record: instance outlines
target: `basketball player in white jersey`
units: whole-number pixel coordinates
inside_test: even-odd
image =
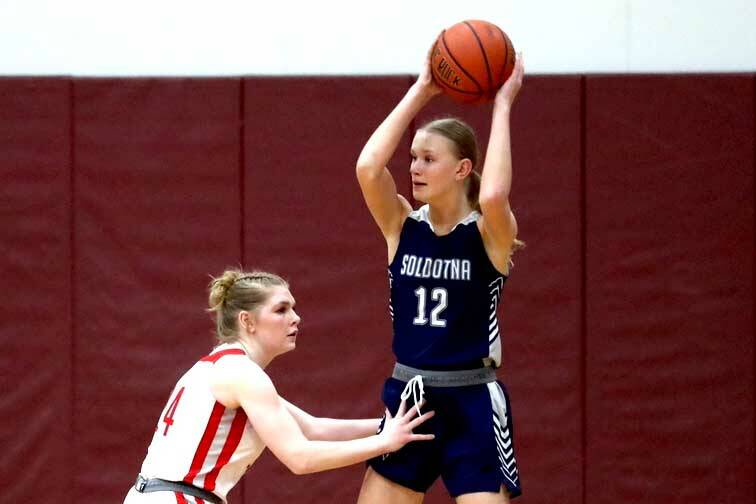
[[[411,441],[433,439],[431,434],[415,434],[411,431],[434,414],[429,412],[415,418],[417,409],[401,407],[394,418],[388,413],[381,434],[376,434],[381,419],[342,420],[313,417],[280,397],[264,369],[275,357],[294,349],[300,319],[295,310],[295,302],[285,280],[271,273],[229,270],[211,282],[209,301],[211,311],[215,312],[219,345],[187,371],[176,385],[159,418],[154,435],[135,485],[128,492],[125,504],[178,504],[225,503],[227,494],[266,447],[295,474],[304,474],[342,467],[395,451]]]

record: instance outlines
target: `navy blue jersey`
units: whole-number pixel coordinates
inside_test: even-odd
[[[426,205],[408,215],[403,226],[396,255],[389,266],[390,296],[390,311],[393,321],[393,349],[398,362],[413,367],[430,370],[471,369],[489,363],[498,368],[501,361],[501,345],[496,310],[506,277],[496,270],[487,256],[476,222],[481,215],[474,211],[463,220],[447,235],[438,236],[433,232],[428,214],[430,208]]]

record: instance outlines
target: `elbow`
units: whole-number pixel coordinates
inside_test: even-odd
[[[287,468],[295,475],[303,475],[312,472],[309,468],[309,464],[303,454],[292,453],[292,454],[282,461]]]
[[[374,165],[370,163],[361,160],[357,163],[355,171],[358,180],[363,181],[368,180],[374,175],[376,171]]]
[[[509,207],[509,196],[508,191],[499,189],[495,190],[481,191],[478,201],[481,208],[484,212],[489,211],[503,210]]]
[[[371,165],[358,165],[356,171],[357,182],[361,188],[366,189],[364,188],[374,187],[377,182],[380,178],[382,171]]]
[[[365,179],[378,176],[380,173],[383,166],[376,157],[375,155],[368,153],[362,153],[358,159],[355,170],[358,178]]]
[[[369,159],[364,155],[362,155],[358,158],[355,169],[358,174],[369,170],[371,165],[373,164],[369,162]]]
[[[291,462],[293,463],[287,464],[287,468],[295,475],[303,475],[308,474],[313,471],[307,470],[306,464],[299,462]]]
[[[302,475],[319,471],[314,465],[310,455],[304,447],[296,449],[289,450],[284,457],[280,457],[281,462],[295,475]]]

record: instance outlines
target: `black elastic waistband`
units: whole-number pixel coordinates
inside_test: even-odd
[[[163,480],[158,478],[145,478],[140,474],[138,476],[134,486],[137,491],[141,493],[147,493],[161,491],[168,491],[177,492],[193,496],[214,504],[223,504],[222,499],[213,493],[186,483]]]

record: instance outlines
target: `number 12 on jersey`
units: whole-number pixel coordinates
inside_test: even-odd
[[[442,287],[437,287],[431,290],[430,299],[436,303],[430,312],[430,325],[433,327],[446,327],[446,320],[441,317],[442,312],[446,309],[448,301],[448,291]],[[414,291],[418,300],[417,315],[413,320],[413,325],[427,325],[429,321],[426,315],[427,291],[426,287],[420,287]]]

